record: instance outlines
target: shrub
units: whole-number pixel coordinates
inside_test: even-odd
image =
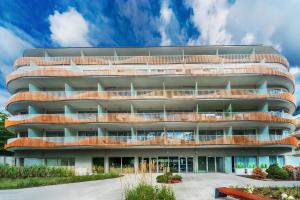
[[[161,175],[158,175],[156,178],[157,182],[160,183],[169,183],[170,180],[169,179],[170,177],[165,174]]]
[[[261,179],[265,179],[267,176],[267,175],[261,168],[257,167],[253,169],[253,174],[251,175],[255,178]]]
[[[155,187],[150,184],[144,182],[140,182],[136,187],[129,189],[128,188],[125,192],[125,199],[128,200],[175,200],[175,195],[174,193],[169,187],[165,186],[157,186]]]
[[[260,163],[260,168],[265,169],[267,168],[267,164],[266,163],[262,163],[261,165]]]
[[[279,167],[278,164],[273,164],[271,165],[270,165],[268,169],[265,171],[269,174],[267,176],[268,178],[277,179],[288,179],[289,177],[289,176],[288,172],[284,169]]]
[[[291,165],[286,165],[282,168],[287,171],[290,177],[294,176],[293,175],[294,167]]]
[[[177,181],[182,181],[182,177],[180,175],[176,174],[177,175],[173,175],[171,174],[173,173],[170,172],[166,173],[162,175],[157,176],[156,179],[158,183],[172,183],[174,180],[174,182]]]
[[[244,168],[244,164],[240,162],[241,163],[237,163],[236,165],[236,169],[237,168],[239,169]]]
[[[254,163],[249,163],[247,168],[255,168],[256,166],[256,164]]]
[[[172,180],[178,181],[182,181],[182,176],[181,176],[177,174],[172,176]]]
[[[298,179],[300,179],[300,166],[296,166],[298,167],[295,167],[297,178]]]
[[[20,167],[4,165],[0,165],[0,178],[14,178],[12,179],[20,178],[39,177],[63,177],[74,176],[74,170],[69,169],[62,167],[54,167],[40,166],[36,166]]]

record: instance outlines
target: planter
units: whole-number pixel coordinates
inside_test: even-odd
[[[246,168],[236,168],[235,171],[236,174],[239,175],[247,175],[246,170]]]
[[[252,175],[253,173],[253,168],[249,168],[245,169],[247,170],[247,175]]]
[[[170,184],[171,183],[181,183],[181,181],[179,180],[171,180]]]

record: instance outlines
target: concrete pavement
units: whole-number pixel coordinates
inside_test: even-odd
[[[124,199],[123,192],[125,188],[135,184],[142,178],[146,179],[149,182],[155,184],[155,180],[156,174],[149,174],[145,177],[138,175],[131,174],[120,178],[86,182],[47,186],[13,190],[0,190],[0,200],[76,200],[119,200]],[[295,185],[300,186],[300,181],[266,181],[254,180],[242,177],[239,177],[232,174],[210,173],[203,173],[199,174],[182,174],[183,178],[183,182],[178,184],[171,185],[175,192],[177,200],[207,200],[214,199],[214,189],[217,187],[233,185],[245,185],[249,184],[257,186],[291,186]]]

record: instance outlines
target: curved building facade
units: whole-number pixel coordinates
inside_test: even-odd
[[[14,65],[14,70],[7,78],[7,87],[12,95],[5,107],[13,115],[6,120],[5,125],[9,130],[15,133],[16,137],[7,141],[6,150],[15,151],[16,165],[33,165],[40,164],[52,166],[72,166],[80,173],[89,173],[93,171],[107,171],[137,172],[143,167],[145,171],[160,172],[168,170],[175,172],[233,172],[238,168],[248,168],[276,163],[283,165],[288,163],[287,156],[292,155],[299,143],[293,134],[298,122],[291,116],[296,109],[294,77],[289,73],[289,62],[272,47],[260,45],[253,46],[210,46],[188,47],[131,47],[109,48],[71,48],[37,49],[26,50],[21,58],[17,59]]]

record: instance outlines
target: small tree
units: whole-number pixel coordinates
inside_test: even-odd
[[[13,153],[5,150],[4,147],[5,142],[6,144],[7,139],[11,138],[13,137],[13,133],[9,132],[5,127],[4,124],[5,120],[8,116],[8,114],[0,112],[0,155],[13,155]]]

